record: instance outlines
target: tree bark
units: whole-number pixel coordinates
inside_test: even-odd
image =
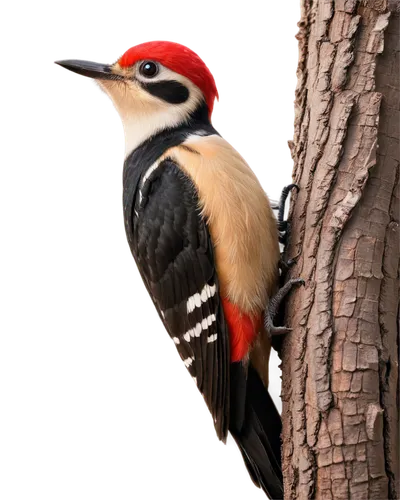
[[[294,331],[284,339],[281,353],[283,374],[283,464],[285,500],[321,499],[366,500],[398,499],[399,492],[399,402],[398,398],[399,362],[399,98],[399,1],[381,0],[302,0],[302,14],[298,33],[299,47],[298,83],[296,91],[294,140],[290,144],[294,165],[293,181],[300,186],[299,194],[294,194],[290,211],[291,233],[286,252],[286,258],[297,258],[297,264],[291,269],[290,276],[305,278],[306,286],[293,292],[286,304],[286,322]]]

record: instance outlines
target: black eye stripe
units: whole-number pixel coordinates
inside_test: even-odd
[[[176,81],[161,81],[159,82],[151,82],[147,83],[141,82],[142,87],[150,93],[155,96],[169,103],[174,104],[180,104],[185,102],[189,97],[189,90],[182,84]]]

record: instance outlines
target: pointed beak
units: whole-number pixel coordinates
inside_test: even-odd
[[[61,61],[56,61],[55,63],[69,70],[79,74],[85,76],[96,79],[107,80],[117,80],[122,79],[122,76],[114,73],[110,65],[101,64],[88,61],[78,60],[65,60]]]

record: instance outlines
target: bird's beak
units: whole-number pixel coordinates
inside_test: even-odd
[[[69,70],[79,74],[85,76],[96,79],[107,80],[117,80],[122,79],[122,76],[115,73],[110,65],[101,64],[93,62],[80,60],[65,60],[61,61],[56,61],[55,63]]]

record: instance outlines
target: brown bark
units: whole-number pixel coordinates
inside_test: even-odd
[[[297,263],[291,271],[293,277],[302,276],[307,286],[293,292],[286,305],[286,323],[294,330],[284,341],[282,350],[283,384],[283,469],[286,500],[318,499],[369,500],[397,499],[399,494],[399,412],[398,389],[399,351],[399,132],[399,2],[386,0],[302,0],[302,17],[300,21],[298,83],[296,91],[294,140],[290,143],[294,164],[293,179],[300,187],[299,195],[294,195],[290,214],[292,229],[286,257],[297,257]]]

